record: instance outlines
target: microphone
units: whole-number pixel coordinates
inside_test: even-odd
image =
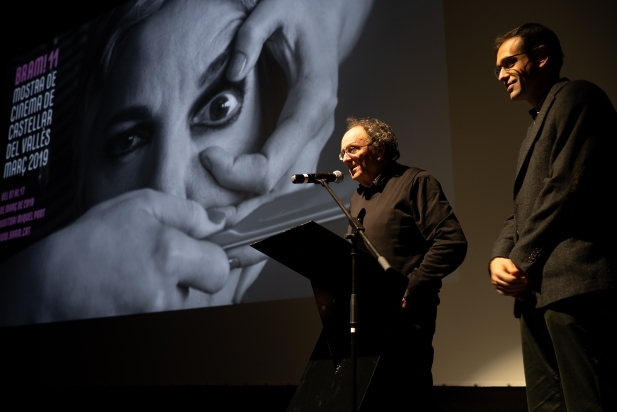
[[[339,171],[337,170],[333,172],[319,172],[311,174],[295,174],[291,176],[291,181],[295,184],[318,183],[319,180],[325,180],[329,182],[339,183],[343,181],[344,175]]]

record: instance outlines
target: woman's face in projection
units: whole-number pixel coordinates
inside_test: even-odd
[[[242,82],[231,83],[224,77],[228,54],[235,32],[246,16],[234,3],[216,0],[212,1],[170,2],[134,30],[122,46],[113,67],[109,82],[105,85],[101,104],[88,137],[90,143],[85,163],[87,172],[84,189],[86,206],[90,206],[128,191],[146,187],[197,201],[206,208],[236,204],[246,194],[220,187],[200,162],[200,153],[210,146],[219,146],[236,156],[242,153],[260,151],[260,116],[254,71]]]

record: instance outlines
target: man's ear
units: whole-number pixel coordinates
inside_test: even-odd
[[[549,59],[547,46],[543,45],[539,45],[535,51],[535,55],[538,66],[539,67],[545,67],[547,64]]]
[[[382,146],[377,146],[377,147],[375,150],[376,156],[376,160],[379,161],[383,160],[385,155],[385,148]]]

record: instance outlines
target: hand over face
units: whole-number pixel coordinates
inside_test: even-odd
[[[238,81],[246,76],[253,68],[265,45],[281,67],[287,77],[288,93],[274,132],[269,136],[260,153],[243,154],[236,157],[218,146],[209,149],[201,155],[202,162],[222,186],[236,190],[249,191],[258,195],[233,209],[225,211],[229,225],[235,223],[252,211],[258,205],[272,199],[272,189],[277,196],[298,188],[290,185],[289,178],[292,173],[315,171],[320,152],[334,129],[334,111],[337,102],[338,64],[355,43],[370,8],[371,1],[323,0],[262,0],[255,7],[237,33],[232,57],[228,67],[227,76],[231,81]]]
[[[37,287],[36,308],[32,308],[32,321],[38,322],[179,309],[186,306],[190,287],[208,294],[215,294],[225,288],[230,273],[229,258],[220,246],[203,239],[224,228],[224,215],[219,212],[207,213],[198,203],[147,189],[127,193],[96,205],[71,225],[43,240],[37,249],[37,258],[45,262],[43,271],[34,275]]]

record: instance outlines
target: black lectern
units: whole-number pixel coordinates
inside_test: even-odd
[[[321,411],[348,411],[352,405],[351,396],[349,313],[351,268],[350,257],[352,244],[312,221],[253,244],[253,247],[309,279],[311,283],[323,326],[321,334],[296,391],[288,407],[288,412]],[[358,297],[358,338],[356,379],[358,411],[376,410],[381,383],[374,380],[375,373],[384,361],[380,358],[387,349],[390,331],[396,320],[408,280],[405,276],[392,269],[385,271],[372,256],[356,250],[356,293]]]

